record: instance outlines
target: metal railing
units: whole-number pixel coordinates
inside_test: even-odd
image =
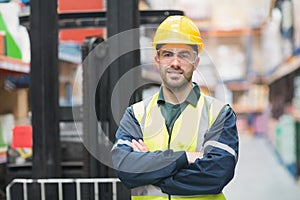
[[[99,200],[99,183],[111,183],[112,185],[112,198],[113,200],[117,200],[117,183],[121,181],[117,178],[81,178],[75,179],[69,178],[64,178],[62,179],[15,179],[10,183],[8,184],[6,188],[6,192],[7,200],[11,200],[11,191],[10,191],[13,185],[18,184],[22,184],[23,186],[23,198],[24,200],[28,200],[28,184],[31,184],[36,183],[40,184],[41,188],[40,190],[41,200],[46,200],[46,196],[45,194],[46,190],[45,185],[48,184],[57,184],[58,188],[58,200],[63,200],[63,184],[67,184],[74,183],[76,187],[76,200],[81,200],[81,184],[94,184],[94,198],[95,200]]]

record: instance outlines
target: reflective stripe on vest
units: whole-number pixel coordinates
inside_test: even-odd
[[[142,186],[137,188],[131,189],[131,199],[134,200],[169,200],[169,198],[168,194],[162,193],[160,189],[160,188],[157,187],[152,185],[148,185],[146,186]],[[203,195],[184,196],[172,195],[171,198],[172,200],[176,199],[177,200],[226,200],[226,199],[223,193],[219,193],[221,194]]]
[[[166,127],[164,118],[157,103],[158,93],[157,93],[151,98],[135,104],[132,106],[134,114],[140,124],[143,135],[144,142],[150,151],[162,150],[166,150],[169,148],[175,151],[184,150],[188,152],[203,151],[204,134],[205,134],[216,120],[220,112],[226,104],[223,103],[211,97],[205,96],[202,93],[196,107],[189,104],[182,112],[181,114],[175,122],[171,135],[171,138],[169,142],[169,135]],[[132,190],[132,199],[137,199],[141,200],[146,199],[157,200],[164,199],[168,199],[168,195],[161,192],[160,188],[150,185],[136,188]],[[209,199],[220,200],[226,199],[222,193],[217,195],[202,195],[183,197],[185,196],[176,196],[172,195],[172,199],[176,199],[180,200],[189,199],[189,200],[196,199],[211,200]],[[195,133],[193,134],[181,134],[183,133]]]
[[[171,199],[174,200],[207,200],[226,200],[226,199],[222,192],[221,194],[213,195],[206,195],[194,197],[184,197],[172,196]],[[168,196],[132,196],[131,200],[169,200]]]

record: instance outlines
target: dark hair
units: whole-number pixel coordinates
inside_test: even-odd
[[[198,46],[196,45],[186,44],[192,47],[194,51],[198,53]],[[157,44],[156,46],[156,50],[158,50],[164,45],[166,44]]]

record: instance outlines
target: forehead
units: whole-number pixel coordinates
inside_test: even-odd
[[[184,44],[166,44],[162,46],[161,49],[179,49],[193,51],[193,49],[190,45]]]

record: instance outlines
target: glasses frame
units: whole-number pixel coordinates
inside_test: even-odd
[[[195,64],[196,61],[198,57],[198,53],[195,51],[193,51],[185,49],[159,49],[155,52],[157,52],[157,55],[158,61],[164,64],[169,64],[173,62],[176,56],[178,60],[182,65],[182,63],[191,64]],[[161,59],[161,52],[163,52],[164,51],[172,53],[172,55],[169,61],[162,61],[165,59]],[[181,51],[182,53],[187,52],[192,52],[193,56],[194,56],[193,60],[189,60],[179,55]]]

